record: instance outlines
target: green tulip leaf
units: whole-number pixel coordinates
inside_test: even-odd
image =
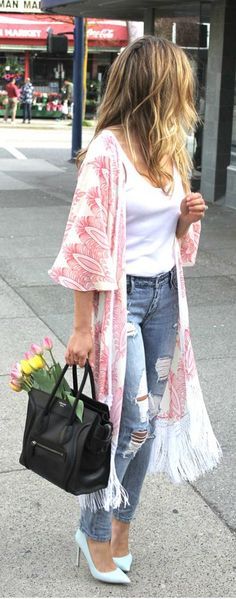
[[[34,383],[33,382],[33,387],[37,388],[47,393],[51,393],[55,385],[55,383],[54,378],[49,375],[44,369],[40,369],[38,370],[33,372],[32,375]]]
[[[43,391],[50,394],[53,390],[62,372],[62,368],[59,363],[55,363],[48,371],[42,368],[32,373],[33,383],[33,387],[34,387]],[[71,395],[71,389],[68,383],[64,377],[56,392],[56,397],[62,399],[68,395],[70,395],[72,400],[74,401],[73,395]],[[78,412],[80,419],[81,410],[81,406]]]
[[[63,395],[67,392],[71,392],[70,386],[69,385],[64,376],[63,379],[59,386],[58,390],[56,394],[58,397],[58,395],[63,398]],[[55,383],[57,382],[61,374],[62,370],[62,368],[58,362],[51,367],[51,373],[54,379]]]
[[[82,422],[83,413],[84,409],[84,404],[82,400],[79,400],[76,410],[76,415],[81,422]],[[71,393],[67,392],[64,395],[64,396],[69,402],[72,407],[74,404],[75,398]]]

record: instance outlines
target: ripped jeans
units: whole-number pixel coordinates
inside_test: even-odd
[[[133,519],[148,466],[154,434],[155,420],[166,385],[176,342],[177,324],[179,314],[176,270],[175,266],[169,273],[164,273],[155,277],[147,277],[127,276],[127,306],[128,314],[127,337],[127,360],[122,411],[119,438],[115,459],[117,476],[129,495],[129,505],[125,507],[121,505],[118,509],[107,511],[101,509],[94,513],[87,508],[81,511],[80,529],[89,537],[99,541],[107,541],[111,539],[111,522],[113,517],[124,522],[129,522]]]

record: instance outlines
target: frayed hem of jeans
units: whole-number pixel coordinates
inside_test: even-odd
[[[113,516],[115,520],[123,522],[129,524],[133,521],[134,517],[133,515],[130,519],[121,517],[117,517],[116,514],[113,514]]]

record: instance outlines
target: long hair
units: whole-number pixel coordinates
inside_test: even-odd
[[[164,181],[168,181],[168,192],[173,188],[173,176],[166,171],[166,165],[170,158],[179,170],[185,191],[189,190],[189,179],[192,163],[186,147],[187,136],[194,128],[197,119],[197,115],[194,104],[195,100],[195,81],[192,66],[184,51],[178,46],[163,38],[148,35],[136,40],[125,48],[118,56],[110,68],[105,92],[99,108],[95,137],[103,130],[111,127],[122,125],[126,141],[135,166],[136,158],[131,142],[134,137],[139,147],[143,161],[146,166],[146,172],[154,185],[166,191]],[[85,151],[81,151],[78,157],[79,161],[83,156]]]

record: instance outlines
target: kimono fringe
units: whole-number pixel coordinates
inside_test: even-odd
[[[216,467],[222,457],[222,450],[213,432],[211,425],[203,400],[197,378],[194,383],[188,386],[188,399],[187,403],[188,413],[179,421],[170,423],[163,419],[157,419],[156,423],[155,432],[156,437],[153,443],[148,472],[152,473],[163,473],[167,474],[172,483],[192,482],[202,475]]]
[[[111,458],[110,475],[107,488],[105,488],[93,493],[81,495],[79,498],[80,508],[83,509],[89,508],[93,513],[100,509],[110,510],[110,508],[117,509],[121,504],[125,507],[129,504],[128,495],[126,491],[120,482],[117,476],[115,466],[115,455],[113,452]]]

